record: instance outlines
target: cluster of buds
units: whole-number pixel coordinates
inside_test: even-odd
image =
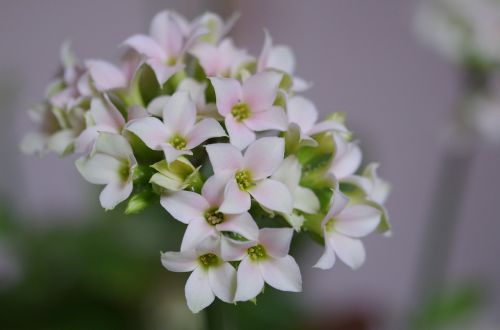
[[[125,213],[136,213],[157,202],[175,219],[187,225],[179,252],[162,253],[162,265],[173,272],[192,272],[185,286],[187,305],[195,313],[211,304],[216,297],[228,303],[253,300],[262,292],[265,283],[279,290],[296,292],[301,291],[302,282],[299,267],[289,252],[292,236],[306,233],[326,247],[315,268],[331,269],[337,257],[352,268],[358,268],[365,260],[365,251],[361,238],[373,232],[388,233],[390,229],[384,204],[389,191],[389,185],[377,175],[377,164],[370,164],[361,172],[362,154],[352,132],[346,128],[344,114],[334,113],[322,121],[318,121],[318,112],[313,102],[298,94],[310,87],[306,81],[294,76],[295,62],[292,51],[286,46],[274,45],[267,32],[259,57],[255,57],[238,47],[226,35],[236,19],[225,21],[210,12],[190,22],[174,12],[162,11],[152,19],[149,35],[135,35],[124,41],[127,51],[120,67],[102,60],[77,61],[66,45],[62,51],[63,70],[47,93],[45,101],[32,113],[40,124],[38,131],[27,136],[23,144],[25,151],[41,153],[52,151],[62,155],[77,153],[76,168],[88,182],[105,186],[100,195],[100,203],[106,209],[112,209],[120,203],[126,202]]]

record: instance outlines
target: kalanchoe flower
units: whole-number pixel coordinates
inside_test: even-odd
[[[188,226],[181,245],[181,251],[192,249],[200,242],[210,236],[218,237],[221,232],[234,232],[248,239],[255,240],[258,234],[258,227],[251,216],[247,211],[240,214],[226,214],[220,211],[219,207],[224,202],[224,190],[226,181],[216,176],[213,176],[206,181],[203,187],[200,195],[196,193],[187,191],[182,191],[162,196],[161,200],[161,204],[175,219],[188,224]]]
[[[286,115],[283,110],[277,106],[273,106],[277,93],[282,74],[274,72],[264,72],[250,77],[242,84],[236,79],[214,77],[210,78],[215,90],[217,108],[219,112],[225,119],[225,124],[229,134],[231,144],[241,149],[245,148],[256,138],[255,131],[276,130],[286,131],[287,123]]]
[[[329,172],[333,174],[339,181],[350,176],[356,172],[361,164],[362,158],[362,154],[360,148],[356,142],[350,142],[345,139],[342,135],[338,134],[332,134],[335,146],[335,153]]]
[[[185,36],[185,28],[183,20],[177,15],[168,11],[162,11],[155,16],[151,23],[149,36],[137,34],[132,36],[125,41],[124,44],[134,49],[145,57],[145,61],[155,73],[158,83],[162,85],[175,73],[184,68],[182,61],[182,57],[196,39],[206,32],[206,30],[196,29],[190,32],[189,36]]]
[[[224,193],[224,200],[218,211],[225,213],[236,214],[248,211],[251,205],[251,196],[260,204],[268,209],[288,214],[292,211],[293,203],[291,194],[286,185],[278,181],[269,178],[278,168],[283,160],[284,154],[284,140],[276,137],[265,137],[259,139],[249,146],[244,155],[233,145],[220,143],[208,145],[206,149],[216,177],[226,182]]]
[[[196,249],[178,252],[169,252],[163,253],[161,258],[163,266],[171,271],[178,272],[192,272],[187,281],[185,288],[185,294],[188,306],[193,313],[197,313],[211,304],[216,297],[227,303],[233,302],[236,285],[236,271],[230,264],[221,258],[219,240],[209,237],[199,244]]]
[[[136,167],[137,163],[132,150],[127,140],[121,135],[108,133],[100,133],[95,146],[93,153],[89,156],[81,158],[76,161],[76,167],[84,178],[91,183],[106,185],[100,196],[101,205],[107,210],[112,209],[118,204],[129,197],[133,188],[133,174]]]
[[[168,163],[172,162],[182,155],[192,155],[192,149],[200,144],[210,138],[225,136],[224,130],[216,120],[209,118],[202,119],[200,122],[196,123],[196,110],[195,105],[187,92],[176,92],[168,101],[165,105],[163,111],[163,121],[153,117],[148,117],[132,121],[126,128],[135,134],[150,148],[154,150],[163,150]]]
[[[241,260],[237,273],[237,287],[235,297],[235,301],[246,301],[254,298],[263,290],[264,282],[279,290],[283,291],[300,292],[302,289],[302,282],[300,270],[294,258],[288,254],[293,232],[292,228],[264,228],[259,231],[259,237],[256,241],[242,242],[236,241],[226,238],[222,240],[222,255],[227,260]]]
[[[333,267],[337,255],[344,263],[356,270],[364,263],[365,257],[365,250],[363,244],[359,238],[363,237],[374,231],[377,227],[381,219],[381,212],[372,206],[364,205],[349,205],[349,200],[339,191],[335,191],[330,209],[328,213],[322,222],[322,226],[325,243],[325,251],[314,267],[325,269]]]

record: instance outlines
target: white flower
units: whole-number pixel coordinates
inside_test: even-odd
[[[192,272],[187,281],[185,288],[185,294],[188,306],[193,313],[197,313],[212,303],[216,296],[223,301],[229,303],[234,302],[234,294],[236,286],[236,271],[229,263],[224,261],[221,257],[218,240],[209,237],[198,245],[197,249],[178,252],[169,252],[163,253],[161,258],[163,266],[169,270],[175,272]]]
[[[237,273],[237,287],[235,297],[235,301],[247,301],[257,296],[262,290],[264,286],[264,282],[277,289],[282,291],[299,292],[302,290],[302,281],[299,267],[293,257],[288,254],[290,244],[293,234],[293,229],[289,228],[264,228],[259,231],[259,238],[255,241],[245,242],[235,241],[227,238],[223,239],[221,244],[222,254],[225,259],[230,261],[241,260]]]
[[[200,144],[210,138],[224,136],[226,135],[220,124],[215,120],[211,118],[205,118],[196,124],[196,108],[194,103],[186,91],[177,92],[168,99],[163,109],[163,121],[153,117],[149,117],[136,120],[127,125],[127,129],[135,134],[150,148],[154,150],[163,150],[167,161],[169,163],[175,160],[182,155],[192,155],[192,149]]]
[[[180,191],[162,196],[161,200],[161,204],[175,219],[188,224],[181,246],[181,251],[192,249],[200,242],[210,236],[220,236],[220,232],[234,232],[248,239],[256,239],[258,234],[258,227],[250,214],[246,212],[239,214],[226,214],[220,211],[219,207],[223,203],[226,181],[216,176],[211,176],[205,183],[202,189],[201,195],[193,192],[185,191]]]
[[[284,157],[284,140],[276,137],[264,137],[256,141],[248,147],[244,155],[237,148],[230,144],[211,144],[206,147],[207,152],[214,171],[214,175],[227,183],[224,192],[224,200],[219,209],[223,213],[236,214],[244,212],[250,209],[251,201],[251,196],[263,206],[269,209],[287,214],[292,211],[292,196],[285,184],[269,178],[279,167]]]
[[[350,176],[356,172],[361,164],[362,159],[362,155],[361,150],[356,142],[348,142],[344,137],[339,134],[331,134],[335,145],[335,152],[329,172],[333,174],[338,180],[344,179]]]
[[[101,205],[106,209],[113,209],[115,206],[129,197],[133,188],[133,174],[137,164],[133,151],[128,142],[123,136],[117,134],[105,133],[100,133],[93,152],[90,156],[78,159],[75,164],[82,176],[88,181],[92,183],[106,185],[100,196]]]
[[[377,227],[381,219],[381,215],[380,211],[373,207],[366,205],[348,205],[349,200],[338,190],[333,195],[333,201],[329,211],[322,223],[323,233],[325,241],[325,251],[314,267],[324,269],[330,269],[334,264],[337,255],[344,263],[354,269],[359,268],[364,262],[366,253],[363,244],[359,238],[363,237],[374,231]]]

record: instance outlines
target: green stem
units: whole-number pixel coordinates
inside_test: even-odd
[[[226,330],[226,323],[224,317],[223,307],[220,302],[216,300],[210,306],[206,308],[205,312],[206,320],[206,330]]]

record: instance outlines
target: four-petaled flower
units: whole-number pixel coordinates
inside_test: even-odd
[[[242,150],[255,140],[256,136],[254,131],[277,130],[285,131],[287,127],[287,118],[282,108],[273,105],[278,91],[278,88],[282,78],[282,74],[274,72],[263,72],[250,77],[241,84],[237,79],[214,77],[210,78],[215,90],[217,108],[219,112],[225,119],[225,124],[232,144]]]
[[[226,143],[212,144],[206,147],[208,155],[214,171],[214,176],[226,183],[224,193],[224,200],[219,209],[223,213],[236,214],[248,211],[251,205],[251,196],[262,206],[271,210],[287,214],[292,212],[292,196],[286,185],[278,181],[269,178],[278,168],[284,159],[284,142],[282,138],[272,137],[265,137],[257,140],[248,147],[244,155],[234,146]]]
[[[127,129],[135,134],[150,148],[154,150],[163,150],[167,161],[170,163],[177,159],[180,155],[192,155],[192,149],[206,140],[210,138],[225,136],[226,135],[222,127],[215,119],[209,118],[202,119],[200,122],[196,123],[196,108],[194,102],[191,100],[188,92],[177,92],[168,99],[163,109],[163,123],[160,119],[153,117],[148,117],[136,120],[131,122],[127,125]]]

